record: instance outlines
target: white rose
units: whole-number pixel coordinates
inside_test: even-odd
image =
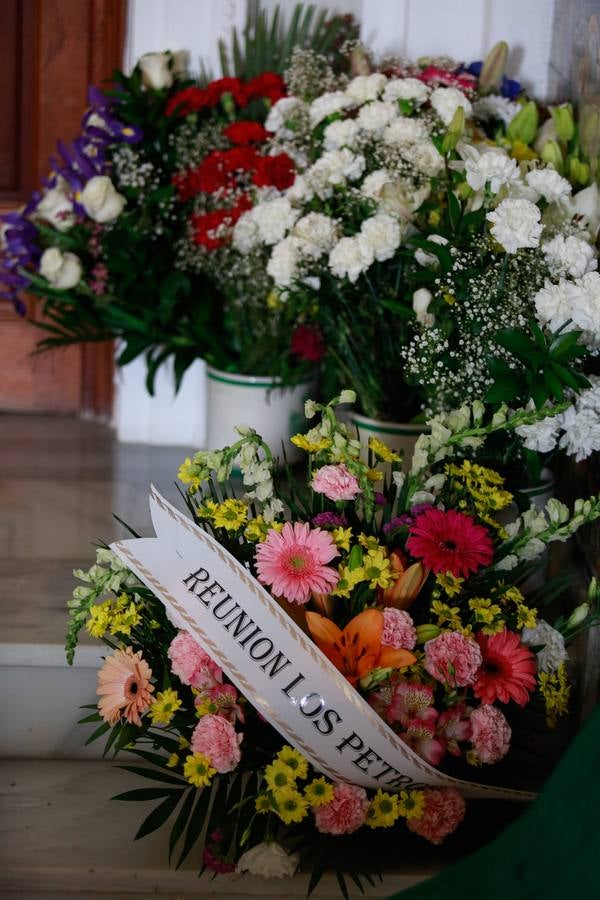
[[[254,219],[253,210],[249,210],[240,217],[234,226],[232,238],[232,242],[235,249],[243,255],[247,254],[253,249],[260,244],[260,237],[258,225]]]
[[[402,235],[400,225],[397,219],[385,214],[378,214],[365,220],[361,227],[359,242],[367,244],[366,257],[371,251],[375,259],[382,261],[392,258],[400,244]]]
[[[557,202],[563,199],[567,199],[571,193],[571,186],[567,179],[563,178],[555,169],[549,167],[542,169],[536,169],[529,172],[526,177],[527,184],[549,203]]]
[[[106,223],[115,220],[121,213],[126,204],[126,200],[124,196],[118,193],[108,176],[93,176],[86,184],[79,198],[81,204],[90,218],[99,223]]]
[[[423,104],[428,99],[430,91],[428,87],[418,79],[412,78],[391,79],[387,84],[383,93],[383,99],[387,101],[396,101],[402,99],[412,101],[419,105]]]
[[[352,105],[352,100],[343,91],[337,91],[324,94],[313,101],[309,108],[309,119],[311,127],[314,128],[327,117]]]
[[[258,230],[261,241],[266,244],[272,245],[276,244],[284,238],[287,231],[291,228],[298,217],[299,211],[293,208],[287,197],[279,197],[259,204],[253,209],[253,218]]]
[[[361,130],[369,132],[375,132],[380,131],[391,122],[398,117],[398,108],[396,104],[390,102],[374,101],[363,106],[360,110],[356,121]]]
[[[444,159],[431,140],[426,140],[409,145],[410,149],[407,152],[411,162],[419,171],[428,176],[435,176],[440,172],[444,165]]]
[[[294,237],[288,236],[275,245],[271,254],[267,267],[267,272],[279,287],[290,287],[292,283],[297,276],[299,264],[301,260],[301,241]]]
[[[55,288],[67,290],[77,285],[81,279],[83,272],[81,261],[76,255],[70,252],[62,253],[56,246],[45,250],[41,257],[39,270],[41,275]]]
[[[429,135],[426,126],[417,119],[398,117],[386,127],[382,137],[385,144],[410,144],[422,141],[428,139]]]
[[[538,246],[543,227],[540,223],[540,209],[533,203],[524,199],[508,199],[501,202],[493,212],[488,213],[486,218],[492,223],[491,232],[500,245],[509,253],[514,253],[521,248],[533,248]]]
[[[343,237],[333,249],[329,257],[329,266],[333,274],[339,278],[348,277],[353,284],[362,272],[369,268],[375,258],[371,247],[367,242],[359,240],[358,236]]]
[[[426,327],[430,327],[435,323],[435,319],[434,315],[428,312],[429,305],[432,299],[432,294],[427,288],[420,288],[413,293],[412,304],[417,320],[420,324]]]
[[[393,177],[386,169],[379,169],[366,176],[360,188],[360,190],[363,195],[372,199],[377,199],[384,185],[393,181]]]
[[[465,111],[465,116],[470,117],[472,113],[472,106],[469,100],[461,91],[456,88],[450,87],[438,87],[432,93],[430,99],[431,105],[437,113],[445,125],[449,125],[452,120],[457,108],[462,107]]]
[[[46,192],[36,207],[36,213],[60,232],[65,232],[69,230],[75,222],[75,216],[73,210],[73,205],[68,193],[68,185],[62,178],[58,178],[55,187]]]
[[[268,878],[276,877],[280,878],[293,876],[299,864],[299,857],[298,853],[290,854],[280,845],[274,842],[263,842],[242,854],[238,861],[236,869],[238,873],[248,872]]]
[[[418,248],[415,252],[415,259],[420,265],[435,268],[439,268],[439,260],[437,256],[422,249]],[[427,236],[427,240],[441,246],[448,244],[448,239],[440,235],[432,234]]]
[[[142,83],[145,87],[158,90],[171,87],[176,78],[186,74],[189,55],[186,50],[175,53],[166,51],[149,53],[142,56],[138,62],[142,77]]]
[[[520,181],[520,173],[515,159],[510,158],[501,148],[491,148],[477,154],[476,158],[472,157],[467,159],[465,167],[467,184],[475,191],[482,190],[489,182],[491,193],[496,194],[504,184]]]
[[[303,244],[302,249],[303,254],[315,258],[319,257],[325,252],[329,252],[335,244],[339,236],[339,225],[334,219],[321,213],[311,212],[297,221],[292,231],[293,236],[301,240]]]
[[[549,267],[554,277],[568,275],[574,278],[578,278],[597,269],[598,263],[595,250],[588,242],[575,236],[568,236],[558,235],[550,241],[542,245],[542,249]]]
[[[345,147],[353,148],[359,132],[359,128],[355,120],[349,119],[345,120],[337,120],[329,124],[326,128],[324,134],[324,145],[326,150],[333,150]]]
[[[355,104],[362,104],[378,98],[387,82],[386,76],[380,73],[374,73],[367,76],[357,76],[350,82],[346,88],[346,96]]]

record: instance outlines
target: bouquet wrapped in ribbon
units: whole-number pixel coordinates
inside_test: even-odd
[[[312,870],[314,884],[328,864],[354,879],[379,867],[383,835],[402,841],[402,828],[439,845],[465,815],[465,797],[528,800],[534,795],[485,783],[485,771],[510,754],[512,715],[536,701],[544,703],[549,726],[568,710],[570,687],[565,643],[598,618],[592,600],[550,624],[544,617],[540,592],[537,609],[520,589],[551,542],[567,540],[579,526],[600,517],[600,499],[577,500],[572,511],[556,499],[518,516],[500,475],[473,462],[472,455],[488,434],[533,423],[548,411],[500,409],[490,421],[479,403],[432,419],[430,434],[420,437],[410,471],[402,472],[397,455],[373,439],[367,453],[334,414],[337,403],[354,401],[353,391],[345,391],[327,406],[308,401],[305,414],[316,422],[307,433],[291,439],[308,454],[305,473],[278,471],[271,451],[252,428],[239,426],[239,440],[220,451],[200,451],[180,466],[190,516],[181,514],[152,488],[150,502],[156,537],[126,539],[98,552],[96,566],[76,573],[82,582],[71,601],[67,653],[71,661],[82,626],[110,648],[98,677],[98,704],[84,721],[99,723],[93,737],[107,736],[107,750],[128,751],[151,765],[125,767],[157,783],[125,793],[121,800],[159,800],[137,834],[147,834],[173,817],[169,850],[183,860],[196,844],[197,864],[217,872],[246,871],[291,876],[298,865]],[[357,860],[359,846],[371,855],[370,870]],[[232,477],[235,462],[242,476]]]

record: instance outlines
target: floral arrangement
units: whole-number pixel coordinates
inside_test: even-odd
[[[473,454],[489,434],[531,426],[549,411],[499,409],[492,421],[479,401],[430,420],[430,434],[420,436],[411,468],[403,472],[397,455],[377,439],[370,442],[367,461],[346,426],[336,419],[335,406],[356,399],[346,390],[326,406],[308,401],[305,414],[317,424],[291,440],[308,454],[305,474],[279,474],[271,451],[251,428],[240,428],[237,443],[220,451],[200,451],[183,463],[179,472],[191,516],[277,600],[278,615],[290,616],[354,690],[418,759],[468,778],[501,761],[510,751],[512,713],[541,697],[550,725],[567,712],[570,690],[566,645],[573,636],[598,621],[596,585],[591,584],[589,601],[551,625],[542,615],[543,591],[535,608],[520,588],[550,543],[567,540],[579,527],[600,517],[600,499],[577,500],[572,510],[553,498],[541,512],[533,507],[502,526],[498,516],[512,501],[499,474],[472,461]],[[169,850],[184,859],[200,840],[201,867],[217,872],[248,871],[273,876],[292,875],[298,865],[313,870],[312,886],[329,864],[337,869],[342,890],[348,896],[344,875],[369,879],[385,833],[394,836],[401,827],[438,845],[458,826],[465,813],[465,800],[455,785],[402,787],[402,780],[375,790],[325,776],[274,729],[192,634],[170,621],[160,601],[110,549],[100,549],[92,569],[75,573],[82,582],[71,600],[67,652],[71,662],[81,627],[106,643],[110,651],[98,675],[98,706],[83,721],[99,724],[91,739],[107,736],[107,751],[127,750],[151,765],[142,769],[128,763],[126,769],[156,781],[155,787],[135,789],[119,796],[123,801],[161,800],[139,829],[138,838],[159,827],[176,811]],[[244,487],[236,493],[230,478],[236,461]],[[370,856],[370,864],[358,861],[359,846]],[[323,728],[336,726],[333,714]]]

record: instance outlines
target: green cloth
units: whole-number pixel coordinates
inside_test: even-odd
[[[599,706],[575,739],[539,796],[532,806],[497,838],[483,848],[424,883],[395,895],[400,900],[527,900],[593,900],[600,897],[600,708]]]

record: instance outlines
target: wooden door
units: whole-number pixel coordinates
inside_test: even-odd
[[[81,118],[86,106],[87,87],[91,83],[99,84],[121,65],[125,28],[126,0],[1,0],[0,63],[0,211],[5,212],[19,207],[47,173],[48,160],[58,139],[69,141],[77,136]],[[113,348],[107,344],[81,345],[32,356],[40,331],[0,300],[0,410],[59,412],[90,412],[103,416],[110,415],[112,399]],[[25,298],[27,305],[27,318],[35,322],[42,316],[34,298]]]

